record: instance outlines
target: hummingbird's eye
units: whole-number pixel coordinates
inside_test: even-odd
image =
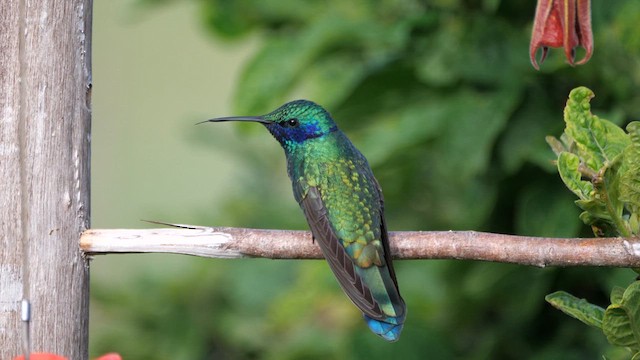
[[[292,118],[288,120],[287,119],[286,124],[290,127],[297,127],[299,124],[299,122],[297,118]]]

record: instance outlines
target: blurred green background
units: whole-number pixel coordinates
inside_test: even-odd
[[[640,118],[640,2],[618,0],[593,2],[595,53],[589,64],[574,68],[566,64],[561,50],[553,50],[539,73],[528,62],[528,44],[535,3],[497,0],[381,1],[205,1],[113,0],[94,3],[93,58],[92,222],[93,228],[149,228],[140,218],[200,225],[295,229],[307,229],[291,191],[281,148],[260,126],[223,124],[192,125],[213,116],[262,114],[295,97],[315,100],[330,110],[341,127],[368,158],[385,193],[388,226],[393,230],[475,230],[526,235],[565,237],[592,235],[578,220],[579,211],[554,170],[544,136],[563,132],[562,110],[570,89],[583,84],[595,91],[594,112],[621,125]],[[604,306],[612,285],[626,286],[635,276],[629,269],[539,268],[465,261],[397,261],[396,268],[401,290],[410,310],[401,340],[391,345],[371,334],[323,261],[216,260],[174,255],[109,255],[92,260],[90,343],[92,357],[113,350],[127,359],[425,359],[576,359],[625,358],[608,344],[600,332],[558,312],[545,303],[543,295],[561,289]]]

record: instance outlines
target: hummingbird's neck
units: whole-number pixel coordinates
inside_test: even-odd
[[[322,138],[330,135],[338,131],[337,125],[334,125],[324,131],[318,128],[309,128],[303,129],[299,128],[291,129],[284,129],[279,125],[271,126],[267,126],[268,129],[279,142],[286,152],[291,152],[301,147],[309,141]]]

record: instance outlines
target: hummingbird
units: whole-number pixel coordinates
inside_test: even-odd
[[[398,340],[406,317],[406,305],[400,294],[390,254],[387,228],[385,223],[383,193],[366,159],[338,127],[329,113],[322,106],[307,100],[297,100],[285,104],[268,114],[259,116],[238,116],[214,118],[202,122],[249,121],[263,124],[284,149],[287,162],[287,171],[292,183],[294,196],[302,209],[312,233],[314,241],[318,243],[332,271],[344,292],[361,311],[368,326],[374,333],[391,342]]]

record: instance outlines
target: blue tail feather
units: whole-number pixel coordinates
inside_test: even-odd
[[[391,317],[387,318],[386,321],[377,320],[373,319],[368,316],[363,314],[365,320],[372,332],[388,341],[393,342],[398,340],[404,324],[404,318],[400,319]]]

